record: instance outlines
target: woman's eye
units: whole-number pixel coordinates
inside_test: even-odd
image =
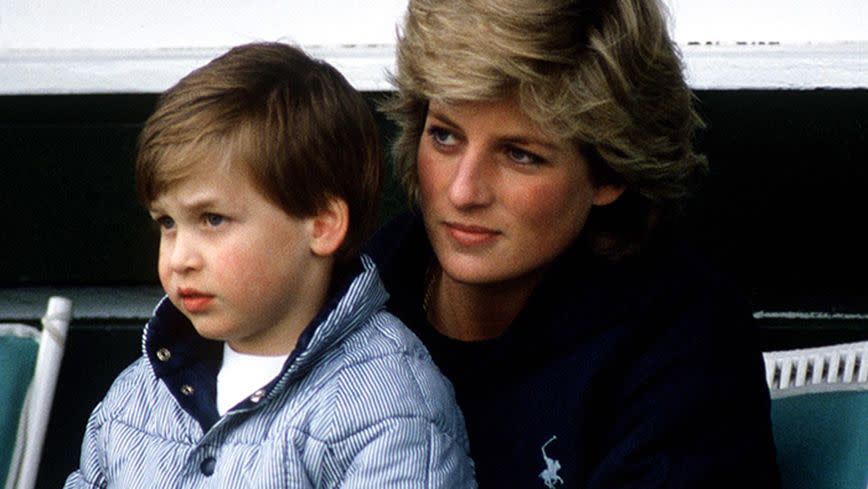
[[[204,215],[204,220],[207,225],[214,227],[221,225],[225,220],[224,216],[217,214],[208,213]]]
[[[543,159],[533,154],[514,147],[507,148],[507,153],[510,159],[511,159],[517,163],[525,165],[533,165],[538,164],[543,162]]]
[[[449,131],[445,129],[438,127],[430,127],[428,131],[430,136],[436,145],[443,146],[452,146],[456,144],[456,139],[453,134]]]

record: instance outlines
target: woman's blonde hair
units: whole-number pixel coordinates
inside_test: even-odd
[[[684,80],[679,54],[668,34],[662,8],[656,0],[411,0],[398,41],[397,68],[392,78],[398,94],[381,107],[400,129],[393,150],[396,172],[414,200],[418,191],[416,156],[430,100],[448,103],[499,99],[515,95],[525,113],[554,137],[575,142],[588,160],[597,183],[625,184],[627,191],[614,204],[593,209],[585,230],[598,252],[616,257],[636,250],[659,219],[680,206],[694,177],[705,172],[708,162],[691,148],[695,130],[703,124],[692,107],[693,97]]]

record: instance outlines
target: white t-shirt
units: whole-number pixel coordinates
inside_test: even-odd
[[[228,344],[224,343],[222,364],[217,377],[217,410],[221,416],[237,404],[274,379],[280,372],[289,355],[269,356],[264,356],[245,354],[234,351]]]

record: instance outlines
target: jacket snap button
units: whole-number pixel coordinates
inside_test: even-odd
[[[201,472],[206,476],[210,476],[214,473],[216,466],[216,459],[213,457],[207,457],[201,462],[200,467]]]
[[[187,396],[191,396],[194,392],[194,388],[187,384],[185,384],[181,386],[180,390],[183,395]]]
[[[156,353],[157,358],[162,362],[167,362],[170,358],[171,360],[171,352],[166,348],[160,348]]]

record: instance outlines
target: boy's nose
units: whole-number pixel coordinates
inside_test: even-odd
[[[178,273],[183,273],[201,268],[202,262],[202,258],[194,237],[179,233],[170,243],[166,243],[167,263],[172,271]]]

